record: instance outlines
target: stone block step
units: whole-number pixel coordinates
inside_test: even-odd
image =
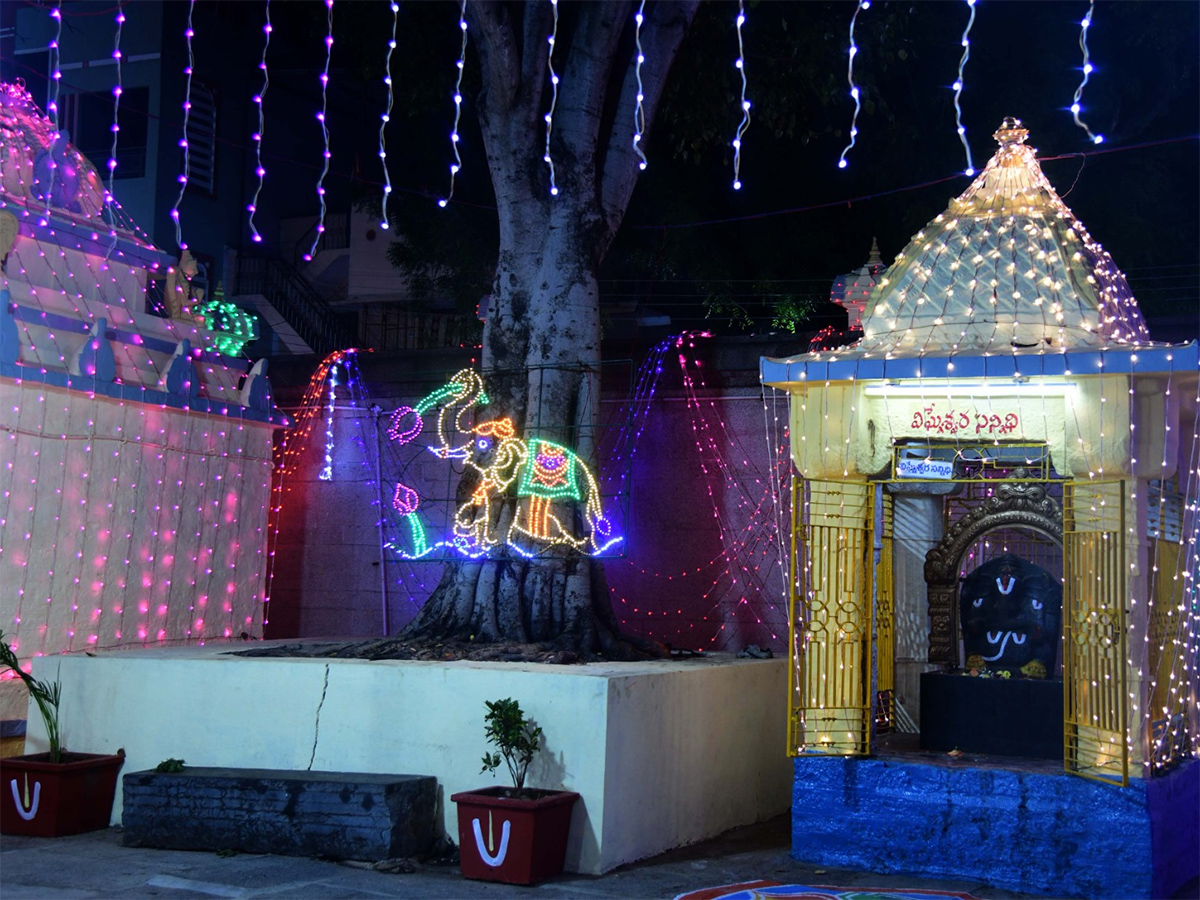
[[[179,773],[142,771],[126,774],[123,780],[124,844],[169,849],[226,850],[332,859],[378,860],[418,855],[433,844],[437,785],[433,776],[229,768],[186,767]]]

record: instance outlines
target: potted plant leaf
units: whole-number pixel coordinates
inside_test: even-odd
[[[512,787],[493,787],[453,794],[451,800],[457,804],[461,871],[465,877],[527,885],[562,873],[573,807],[579,795],[573,792],[525,788],[525,778],[530,762],[541,747],[542,730],[527,720],[517,701],[508,698],[486,702],[485,737],[497,750],[484,754],[482,772],[493,772],[505,763],[513,783]]]
[[[0,834],[54,837],[105,828],[109,825],[118,772],[124,760],[123,749],[112,755],[68,752],[62,746],[59,722],[60,683],[41,681],[23,670],[13,649],[0,630],[0,666],[9,668],[24,682],[44,724],[49,746],[49,751],[0,759]]]

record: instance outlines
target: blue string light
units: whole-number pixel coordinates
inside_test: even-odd
[[[263,74],[261,90],[251,98],[257,109],[258,129],[251,136],[255,146],[257,186],[251,201],[247,208],[249,212],[249,225],[254,243],[261,243],[263,239],[254,222],[259,197],[263,187],[266,170],[262,163],[262,141],[265,130],[263,103],[269,87],[269,77],[267,61],[267,55],[273,29],[270,17],[270,0],[266,0],[265,19],[263,30],[265,36],[263,49],[259,67]]]
[[[333,420],[336,407],[336,392],[338,385],[338,368],[336,363],[330,367],[328,386],[327,419],[325,435],[326,439],[324,459],[324,465],[318,476],[319,480],[326,481],[332,481],[332,466],[334,446]]]
[[[747,97],[747,80],[745,70],[742,28],[745,22],[744,5],[744,0],[739,0],[738,15],[736,19],[736,26],[738,42],[738,56],[735,62],[735,66],[741,77],[741,109],[743,116],[732,144],[734,149],[734,173],[733,190],[740,190],[742,186],[740,179],[740,167],[742,143],[742,139],[749,125],[751,104]]]
[[[448,195],[437,202],[440,207],[445,208],[454,193],[456,176],[461,169],[462,162],[459,147],[460,136],[458,132],[458,127],[461,115],[463,97],[461,90],[468,36],[468,25],[465,15],[466,0],[462,0],[460,7],[460,14],[459,25],[462,36],[460,54],[456,63],[457,73],[453,98],[455,106],[454,122],[450,138],[455,160],[450,166],[450,187]]]
[[[968,176],[974,176],[975,172],[968,142],[965,136],[965,128],[962,123],[962,112],[960,102],[963,87],[965,66],[969,58],[970,50],[969,34],[975,20],[975,0],[966,0],[970,10],[970,17],[962,35],[961,42],[963,50],[958,69],[958,76],[953,86],[954,94],[954,102],[957,133],[966,153],[967,165],[964,173]]]
[[[322,172],[318,180],[316,190],[320,207],[317,227],[310,250],[301,257],[306,261],[311,261],[326,228],[324,223],[327,210],[325,195],[324,181],[329,171],[331,158],[330,145],[330,137],[326,119],[327,111],[329,71],[333,41],[333,8],[334,0],[325,0],[327,11],[327,34],[324,40],[326,48],[326,57],[324,69],[320,76],[322,105],[316,117],[320,124],[324,143]]]
[[[387,208],[389,196],[392,191],[392,186],[386,160],[386,150],[385,129],[390,120],[394,99],[394,91],[391,66],[392,56],[397,45],[396,41],[399,4],[393,0],[389,5],[392,15],[392,30],[386,57],[384,81],[387,87],[387,104],[385,112],[381,116],[381,123],[379,131],[379,153],[385,183],[383,189],[380,227],[386,231],[389,227]]]
[[[553,10],[553,25],[552,32],[548,39],[549,46],[548,61],[549,74],[552,90],[550,107],[545,116],[546,132],[544,161],[549,167],[550,194],[555,197],[558,193],[555,177],[555,169],[550,152],[551,136],[553,124],[553,115],[557,102],[559,78],[554,69],[553,56],[558,26],[558,0],[550,0]]]
[[[641,42],[641,31],[644,20],[644,10],[646,0],[641,0],[638,11],[635,15],[635,34],[636,54],[635,75],[637,84],[636,103],[634,121],[635,132],[632,141],[632,148],[639,158],[639,169],[644,171],[647,167],[647,159],[641,146],[641,142],[645,131],[644,98],[644,90],[641,73],[645,58]]]
[[[1082,73],[1082,79],[1075,91],[1072,104],[1070,108],[1075,124],[1086,132],[1093,144],[1101,144],[1105,137],[1101,134],[1094,134],[1080,116],[1081,108],[1081,101],[1084,89],[1094,68],[1091,63],[1087,38],[1094,11],[1094,0],[1089,0],[1089,11],[1081,22],[1080,40],[1079,41],[1083,56]]]
[[[844,169],[847,165],[847,154],[855,146],[857,133],[856,123],[861,107],[860,90],[854,80],[854,63],[858,50],[854,37],[854,31],[857,18],[861,11],[870,8],[870,0],[862,0],[857,5],[851,19],[849,30],[849,55],[847,77],[850,88],[850,95],[853,99],[855,106],[849,133],[850,141],[843,150],[839,159],[838,167]]]

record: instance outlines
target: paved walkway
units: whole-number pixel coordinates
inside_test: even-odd
[[[815,867],[796,862],[789,856],[789,819],[785,815],[765,823],[736,829],[717,838],[618,869],[603,876],[570,875],[529,888],[465,880],[454,866],[421,866],[408,874],[386,874],[361,865],[284,857],[241,854],[222,856],[209,852],[173,851],[123,847],[119,828],[59,839],[4,837],[0,843],[0,900],[89,900],[93,898],[181,900],[192,898],[229,898],[233,900],[378,900],[382,898],[506,898],[584,900],[615,898],[622,900],[667,900],[690,890],[758,879],[869,888],[920,888],[967,893],[986,900],[1002,900],[1033,896],[992,888],[968,879],[947,881]]]

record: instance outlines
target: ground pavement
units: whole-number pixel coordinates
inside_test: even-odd
[[[123,847],[119,828],[58,839],[3,837],[0,841],[0,900],[89,900],[93,898],[181,900],[224,898],[234,900],[378,900],[382,898],[523,898],[529,900],[616,898],[623,900],[671,899],[682,893],[713,886],[760,879],[782,882],[869,888],[923,888],[971,894],[986,900],[1002,900],[1034,896],[992,888],[968,878],[948,881],[827,868],[798,863],[789,857],[790,827],[787,815],[762,823],[736,829],[719,837],[617,869],[603,876],[566,875],[530,888],[465,880],[454,866],[418,866],[410,873],[383,873],[358,864],[262,855],[159,850]]]

